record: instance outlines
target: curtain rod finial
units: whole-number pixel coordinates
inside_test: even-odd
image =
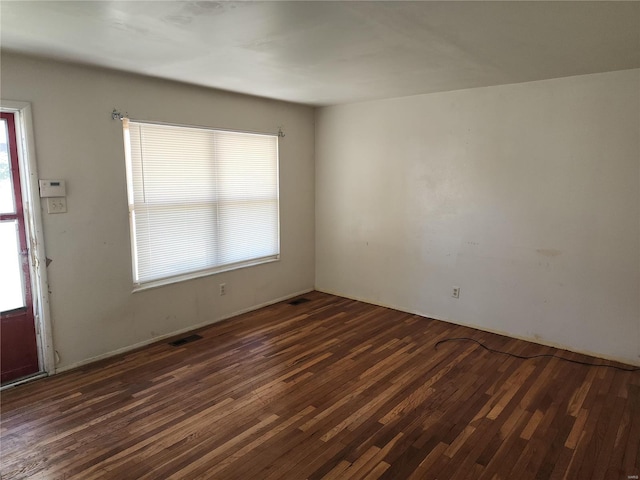
[[[115,108],[114,108],[111,114],[112,119],[115,120],[123,120],[123,119],[128,117],[128,115],[126,112],[124,115]]]

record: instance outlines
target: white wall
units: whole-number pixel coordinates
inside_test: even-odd
[[[324,108],[316,113],[316,283],[317,289],[454,322],[640,364],[640,69],[520,84],[467,90]],[[453,285],[461,286],[460,299],[450,297]]]
[[[3,53],[1,60],[2,99],[32,102],[37,161],[40,178],[66,179],[68,214],[43,215],[46,253],[53,261],[48,269],[54,345],[60,356],[60,369],[173,332],[216,320],[270,301],[314,288],[314,121],[312,108],[102,70],[75,66]],[[132,118],[235,129],[274,132],[282,125],[287,136],[280,143],[281,261],[132,294],[131,265],[124,158],[121,123],[110,118],[113,107],[129,112]],[[218,296],[218,285],[221,281],[227,284],[227,296]]]

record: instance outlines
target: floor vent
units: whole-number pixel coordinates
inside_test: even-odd
[[[169,345],[176,347],[181,346],[187,343],[190,343],[203,338],[202,336],[195,334],[170,342],[169,341]]]
[[[287,303],[290,305],[294,305],[294,306],[302,304],[310,301],[310,299],[303,297],[300,297]]]

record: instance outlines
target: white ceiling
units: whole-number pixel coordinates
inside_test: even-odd
[[[325,105],[518,82],[640,67],[640,2],[452,2],[324,2],[92,1],[0,2],[2,49],[111,68],[238,92],[314,105]]]

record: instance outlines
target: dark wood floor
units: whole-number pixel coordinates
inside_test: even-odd
[[[519,354],[554,353],[593,363],[600,360],[316,292],[306,295],[312,301],[295,306],[280,303],[201,330],[202,339],[176,348],[163,343],[76,370],[2,392],[1,473],[3,479],[23,478],[194,479],[443,479],[628,479],[640,474],[640,373],[574,364],[551,358],[523,360],[487,351],[470,342],[448,342],[434,349],[436,341],[449,337],[472,337],[496,348]]]

